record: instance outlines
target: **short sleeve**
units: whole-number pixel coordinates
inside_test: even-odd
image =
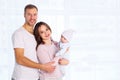
[[[14,48],[24,48],[24,39],[22,33],[18,31],[19,32],[16,31],[12,36],[13,49]]]
[[[43,45],[39,45],[37,49],[37,55],[39,62],[43,64],[43,63],[47,63],[51,61],[52,57],[51,58],[52,55],[48,52],[49,50]]]

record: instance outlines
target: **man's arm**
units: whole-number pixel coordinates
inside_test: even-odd
[[[48,72],[53,72],[55,68],[56,67],[51,65],[55,62],[51,62],[44,64],[40,64],[33,61],[24,56],[24,49],[22,48],[14,48],[15,54],[15,58],[17,63],[21,65],[29,67],[34,68],[40,69]]]

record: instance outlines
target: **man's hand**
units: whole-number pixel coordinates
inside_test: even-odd
[[[55,66],[53,66],[54,62],[50,62],[42,65],[42,70],[43,70],[50,73],[51,71],[52,73],[55,69]]]

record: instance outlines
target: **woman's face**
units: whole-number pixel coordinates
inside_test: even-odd
[[[46,28],[48,27],[44,25],[40,25],[42,26],[38,28],[39,34],[43,40],[49,40],[51,37],[51,30],[50,32],[49,28]]]

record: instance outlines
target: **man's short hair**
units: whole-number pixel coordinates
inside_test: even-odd
[[[24,9],[24,14],[28,8],[29,9],[35,8],[38,12],[38,9],[35,5],[31,4],[27,4],[29,5],[26,5]]]

